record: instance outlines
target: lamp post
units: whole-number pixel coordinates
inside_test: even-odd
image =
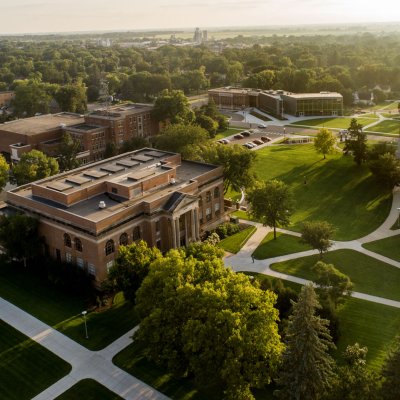
[[[85,337],[86,339],[90,338],[88,336],[87,324],[86,319],[87,311],[82,311],[82,313],[80,314],[82,314],[84,319],[85,333]]]
[[[398,214],[397,225],[399,229],[400,226],[400,207],[397,208]]]

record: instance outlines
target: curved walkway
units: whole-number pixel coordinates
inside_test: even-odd
[[[267,234],[267,233],[272,232],[272,228],[266,227],[259,223],[250,221],[241,221],[256,226],[257,230],[249,240],[237,254],[233,255],[229,255],[225,257],[225,264],[236,271],[244,271],[255,272],[264,274],[303,285],[312,281],[275,271],[270,268],[272,264],[312,255],[318,254],[318,250],[311,250],[260,260],[252,259],[252,254]],[[400,262],[365,249],[362,245],[369,242],[382,239],[400,234],[400,229],[394,230],[389,230],[397,220],[399,216],[400,198],[400,187],[393,189],[393,198],[391,210],[386,220],[373,232],[359,239],[350,241],[334,241],[330,251],[341,249],[347,249],[354,250],[398,268],[400,268]],[[400,308],[400,302],[388,299],[357,292],[352,292],[353,297],[377,303]],[[282,229],[277,229],[278,231],[295,236],[300,237],[300,233]]]
[[[22,310],[0,297],[0,314],[2,320],[52,352],[72,366],[70,373],[36,396],[33,400],[50,400],[55,398],[83,379],[92,378],[124,399],[137,400],[163,400],[169,398],[116,366],[112,362],[113,356],[132,343],[132,336],[136,328],[134,328],[102,350],[95,352],[89,350]]]

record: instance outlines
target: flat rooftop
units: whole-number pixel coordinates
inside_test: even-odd
[[[150,105],[140,104],[127,104],[125,105],[118,105],[107,108],[102,108],[94,111],[89,114],[89,116],[104,118],[119,118],[128,115],[132,115],[150,111],[154,108]]]
[[[322,92],[318,93],[284,93],[284,95],[297,99],[301,99],[314,98],[318,99],[335,98],[340,98],[344,97],[339,93],[335,92]]]
[[[97,129],[104,129],[104,127],[100,127],[98,126],[85,123],[78,123],[80,124],[70,125],[67,127],[69,128],[78,130],[89,131]]]
[[[254,89],[250,88],[227,87],[223,87],[219,88],[209,89],[208,92],[216,93],[220,93],[222,92],[226,93],[239,94],[247,94],[251,93],[254,94],[258,94],[261,90]]]
[[[67,126],[85,122],[84,118],[78,114],[68,113],[60,113],[56,114],[49,114],[16,120],[0,124],[0,131],[5,131],[17,133],[25,135],[36,135],[54,129],[63,125]]]

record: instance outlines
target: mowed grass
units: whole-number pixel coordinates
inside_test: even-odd
[[[369,128],[368,131],[374,132],[389,133],[387,134],[398,135],[400,132],[400,120],[387,120],[380,122],[380,123]]]
[[[0,398],[10,400],[18,400],[31,399],[70,372],[71,366],[46,349],[27,337],[4,322],[0,320],[0,386]]]
[[[291,220],[290,230],[301,231],[302,221],[326,220],[336,227],[335,240],[349,240],[361,237],[373,231],[384,222],[391,208],[392,196],[390,191],[379,185],[365,165],[358,167],[350,156],[343,156],[341,152],[330,155],[324,160],[322,156],[316,153],[315,148],[311,145],[287,145],[266,147],[257,151],[257,157],[254,168],[259,180],[277,179],[285,182],[292,188],[295,202],[295,210]]]
[[[219,246],[228,252],[236,254],[241,249],[254,233],[257,227],[251,226],[246,228],[239,232],[224,239],[219,242]]]
[[[363,244],[363,247],[367,249],[377,253],[395,260],[400,262],[400,235],[396,235],[398,236],[394,236],[376,241],[371,242]]]
[[[87,317],[87,323],[89,339],[85,338],[84,322],[81,312],[87,308],[87,300],[72,293],[66,293],[36,277],[33,273],[5,263],[0,261],[0,296],[7,300],[91,350],[99,350],[112,342],[137,324],[138,320],[131,304],[125,302],[121,296],[117,296],[115,304],[111,308],[101,312],[88,312]]]
[[[321,128],[322,127],[328,128],[347,129],[350,125],[352,117],[337,117],[331,118],[318,118],[294,122],[290,125],[309,126]],[[375,118],[357,118],[358,123],[364,126],[374,122]]]
[[[100,384],[96,381],[91,379],[83,379],[69,389],[61,395],[56,398],[58,400],[75,400],[81,398],[87,400],[122,400],[122,398],[116,394]]]
[[[262,241],[253,254],[254,257],[259,260],[278,256],[288,254],[299,252],[312,249],[311,247],[301,242],[300,238],[295,236],[277,232],[277,237],[275,241],[273,232],[269,232]]]
[[[375,259],[353,250],[337,250],[324,254],[323,258],[323,262],[332,264],[343,273],[349,276],[354,285],[353,290],[359,292],[394,300],[400,301],[400,269]],[[316,280],[316,275],[311,269],[319,259],[319,255],[313,255],[274,264],[270,267],[274,270],[310,280]]]

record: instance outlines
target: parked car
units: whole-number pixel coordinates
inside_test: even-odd
[[[253,143],[257,145],[260,145],[264,143],[263,141],[259,139],[255,139],[254,141],[253,139]]]
[[[271,139],[269,137],[263,136],[260,138],[264,143],[267,142],[271,141]]]
[[[222,139],[222,143],[225,144],[227,144],[231,141],[228,139]]]
[[[247,137],[251,135],[252,134],[248,131],[244,131],[241,133],[242,135]]]
[[[258,128],[262,129],[266,128],[266,125],[264,124],[260,124],[259,123]]]
[[[241,134],[237,134],[233,137],[236,139],[242,139],[245,137]]]

